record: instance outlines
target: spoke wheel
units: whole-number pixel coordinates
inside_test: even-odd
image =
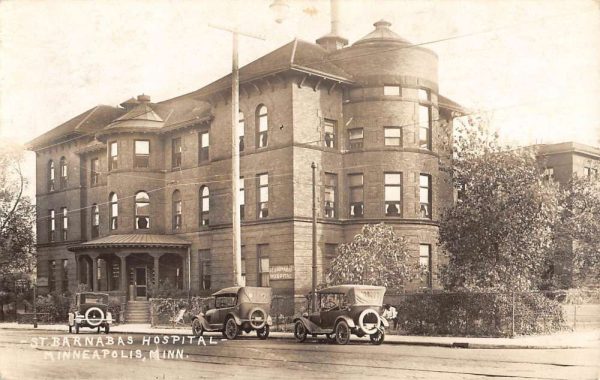
[[[383,329],[381,329],[379,330],[373,334],[370,335],[370,339],[373,345],[379,345],[383,343],[385,337],[385,333]]]
[[[192,331],[193,335],[199,337],[203,335],[204,330],[202,325],[199,319],[194,319],[192,323]]]
[[[239,332],[239,328],[237,324],[233,318],[229,318],[226,322],[225,325],[225,336],[226,336],[228,340],[233,340],[238,336]]]
[[[298,320],[295,324],[294,329],[294,335],[297,341],[301,343],[305,341],[307,337],[307,330],[303,322]]]
[[[348,325],[345,321],[341,321],[336,325],[335,332],[335,338],[337,343],[341,345],[347,345],[350,340],[350,336],[351,334],[350,329]]]
[[[257,334],[258,337],[262,340],[263,340],[267,339],[269,335],[270,329],[268,325],[265,325],[262,329],[256,330]]]

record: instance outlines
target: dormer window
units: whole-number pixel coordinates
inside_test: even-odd
[[[384,96],[400,96],[401,92],[400,90],[400,86],[394,85],[385,85],[384,88]]]

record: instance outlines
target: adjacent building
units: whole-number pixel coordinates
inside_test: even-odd
[[[350,241],[364,224],[386,222],[408,239],[415,261],[430,268],[433,274],[411,287],[436,287],[438,221],[443,207],[453,202],[452,185],[440,166],[449,156],[448,145],[453,119],[462,107],[441,95],[438,85],[438,57],[433,51],[406,41],[390,29],[390,22],[377,21],[373,31],[353,44],[332,32],[312,43],[296,39],[240,69],[240,106],[238,130],[241,176],[231,179],[231,76],[224,77],[197,91],[157,103],[144,94],[116,106],[97,106],[34,139],[29,146],[37,154],[38,276],[49,280],[46,290],[74,290],[81,284],[131,300],[147,298],[149,283],[166,280],[197,295],[233,284],[231,180],[240,181],[239,205],[242,218],[242,273],[247,285],[272,287],[275,295],[302,297],[311,287],[312,162],[317,165],[317,224],[319,283],[325,281],[325,271],[339,244]]]

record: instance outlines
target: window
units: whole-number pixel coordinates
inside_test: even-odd
[[[113,170],[118,169],[118,143],[115,141],[109,144],[109,170]]]
[[[363,145],[363,128],[354,128],[348,130],[348,146],[350,150],[361,149],[362,149]]]
[[[239,180],[239,195],[238,200],[240,207],[239,211],[240,215],[240,220],[243,220],[245,216],[245,182],[244,177],[240,177]]]
[[[256,121],[257,129],[257,144],[256,142],[258,148],[265,148],[268,144],[268,116],[267,107],[261,104],[257,109],[257,123]]]
[[[384,95],[387,96],[400,96],[401,92],[400,91],[400,86],[390,85],[385,85],[384,88]]]
[[[244,151],[244,143],[245,127],[244,114],[241,112],[239,112],[238,132],[239,144],[239,150],[240,152]]]
[[[63,259],[62,262],[62,289],[63,291],[67,291],[69,287],[68,272],[68,259]]]
[[[54,163],[51,159],[48,164],[48,191],[55,191],[55,168]]]
[[[48,283],[49,291],[52,292],[52,291],[56,290],[56,281],[55,276],[56,266],[56,262],[55,260],[51,260],[50,262],[49,260],[48,277]]]
[[[209,212],[210,208],[209,189],[207,186],[202,186],[200,189],[200,226],[209,226]]]
[[[135,229],[150,229],[150,214],[149,210],[150,202],[148,193],[141,191],[135,194]]]
[[[431,210],[431,176],[426,174],[420,174],[419,181],[419,188],[420,210],[420,218],[432,219]]]
[[[419,148],[424,149],[431,150],[431,108],[429,105],[425,105],[419,104]]]
[[[177,168],[181,167],[182,163],[182,151],[181,138],[176,138],[172,139],[172,168]]]
[[[428,102],[431,101],[430,91],[428,89],[424,89],[420,88],[422,89],[418,89],[418,97],[420,101]]]
[[[385,127],[384,130],[384,145],[387,146],[401,146],[402,144],[402,135],[401,131],[402,131],[400,127]]]
[[[99,174],[100,176],[99,159],[95,158],[90,161],[90,164],[91,170],[90,175],[91,185],[93,186],[99,184]]]
[[[258,174],[257,177],[258,196],[258,200],[257,204],[258,208],[257,215],[258,213],[258,218],[266,218],[268,215],[268,202],[269,198],[268,179],[268,172],[263,174]]]
[[[324,201],[324,216],[327,218],[337,218],[337,204],[336,200],[337,192],[337,174],[331,173],[325,173]]]
[[[245,246],[242,246],[241,268],[242,285],[245,286],[246,284],[246,261],[244,253],[243,254]]]
[[[332,120],[325,119],[324,122],[324,142],[326,147],[331,148],[336,148],[337,146],[336,140],[337,134],[337,126],[336,121]]]
[[[419,264],[422,269],[427,272],[426,277],[422,279],[426,287],[431,287],[432,283],[432,275],[431,270],[432,266],[431,249],[431,245],[427,244],[420,244],[419,249]]]
[[[597,177],[598,175],[598,170],[597,168],[589,167],[584,167],[584,176],[587,177]]]
[[[358,174],[351,174],[348,176],[350,195],[350,217],[362,217],[364,212],[363,207],[363,174],[362,173]]]
[[[54,242],[55,240],[56,221],[55,220],[55,212],[52,208],[49,212],[48,233],[48,241],[50,242]]]
[[[181,196],[179,190],[175,190],[172,195],[172,226],[173,230],[180,230],[182,226],[182,207]]]
[[[118,198],[116,194],[117,193],[111,193],[109,199],[109,229],[112,230],[116,230],[118,227]]]
[[[204,162],[209,160],[209,133],[208,131],[204,131],[199,134],[199,156],[198,161],[200,162]]]
[[[150,144],[150,140],[135,140],[134,145],[135,145],[134,150],[135,148],[134,166],[137,168],[148,168],[149,166]]]
[[[544,168],[543,175],[543,180],[547,182],[554,179],[554,169],[551,167],[546,167],[548,168]]]
[[[257,247],[257,256],[259,261],[258,264],[258,287],[266,287],[270,286],[270,273],[269,275],[270,268],[270,264],[268,254],[268,244],[258,244]]]
[[[64,190],[67,186],[67,166],[66,159],[65,157],[61,157],[60,162],[60,188]]]
[[[62,217],[62,221],[61,226],[62,226],[61,237],[63,241],[66,241],[68,236],[67,232],[68,230],[68,211],[66,207],[62,207],[61,210]]]
[[[201,273],[200,274],[200,283],[202,290],[211,290],[211,254],[210,250],[206,249],[198,250],[198,253],[201,265],[200,266]]]
[[[91,234],[92,238],[97,238],[99,235],[99,226],[100,222],[99,213],[99,209],[97,204],[93,204],[91,210]]]
[[[401,197],[401,173],[384,173],[384,183],[385,191],[384,189],[385,205],[385,216],[400,216],[402,208]]]

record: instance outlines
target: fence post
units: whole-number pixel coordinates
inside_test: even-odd
[[[515,335],[515,294],[513,290],[512,294],[511,311],[511,337],[512,339]]]

